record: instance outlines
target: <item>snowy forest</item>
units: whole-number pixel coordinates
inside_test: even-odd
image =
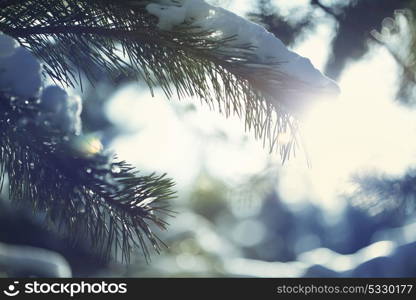
[[[119,0],[0,0],[0,275],[6,277],[416,277],[416,47],[416,0]]]

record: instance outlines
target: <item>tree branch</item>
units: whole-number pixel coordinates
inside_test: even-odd
[[[311,0],[311,4],[317,6],[323,10],[328,14],[332,16],[337,20],[339,21],[341,17],[342,16],[336,13],[330,8],[324,5],[318,0]]]

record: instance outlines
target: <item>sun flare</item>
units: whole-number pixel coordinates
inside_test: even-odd
[[[352,65],[346,70],[345,75],[340,81],[342,93],[338,99],[324,99],[314,106],[301,121],[301,129],[307,153],[312,165],[307,175],[318,200],[333,207],[337,194],[347,188],[351,175],[363,171],[376,171],[392,175],[401,175],[406,171],[415,159],[416,143],[411,141],[416,129],[413,112],[401,106],[393,100],[395,96],[395,73],[394,64],[389,56],[381,50],[375,50],[375,54],[363,62]]]

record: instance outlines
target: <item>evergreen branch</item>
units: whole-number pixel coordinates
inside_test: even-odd
[[[311,0],[311,4],[316,6],[320,8],[326,13],[332,16],[335,20],[339,21],[341,19],[342,15],[337,13],[332,9],[329,7],[324,5],[318,0]]]
[[[414,15],[414,11],[409,9],[410,10],[397,10],[394,15],[395,19],[389,19],[393,22],[394,30],[392,28],[384,27],[388,34],[372,30],[370,35],[373,41],[386,49],[402,70],[402,76],[398,93],[398,97],[409,102],[413,100],[405,98],[412,98],[413,88],[416,83],[416,61],[414,51],[416,44],[416,31],[414,27],[415,22]],[[400,22],[400,18],[406,22]]]
[[[96,80],[94,70],[88,61],[106,71],[112,79],[117,79],[121,75],[146,82],[151,91],[158,86],[162,88],[168,98],[196,97],[227,116],[233,113],[245,119],[246,129],[253,130],[256,138],[262,138],[265,144],[268,140],[271,152],[277,143],[275,133],[296,127],[295,120],[291,118],[283,99],[285,91],[292,90],[293,78],[289,78],[275,71],[278,62],[273,66],[266,66],[257,63],[250,45],[228,46],[233,37],[213,39],[212,32],[204,32],[197,28],[179,27],[171,31],[161,31],[156,26],[157,18],[148,14],[144,7],[149,1],[93,1],[28,0],[9,3],[0,14],[0,30],[15,38],[43,61],[46,74],[56,81],[71,85],[82,83],[80,78],[83,72],[92,83]],[[289,150],[288,144],[281,144],[280,149],[286,158]],[[281,95],[277,95],[270,85],[278,85],[282,91]],[[269,82],[268,87],[264,88],[265,82]],[[224,44],[230,50],[224,51]],[[253,75],[253,65],[257,65]]]
[[[389,53],[403,71],[403,74],[405,78],[406,79],[414,84],[416,84],[416,74],[414,68],[407,63],[401,56],[384,41],[383,41],[375,31],[372,31],[370,37],[371,35],[372,40],[381,46],[383,46]]]
[[[124,162],[113,161],[110,154],[96,153],[94,148],[89,152],[76,146],[84,136],[64,135],[59,129],[52,127],[42,115],[37,99],[21,99],[0,92],[0,188],[4,186],[4,180],[7,173],[10,199],[21,204],[30,203],[36,211],[44,213],[50,226],[67,234],[75,241],[87,238],[102,256],[107,259],[113,252],[115,256],[120,249],[123,261],[129,261],[133,246],[139,246],[143,251],[145,258],[149,259],[148,243],[158,252],[163,244],[150,229],[151,223],[161,229],[166,229],[167,224],[163,217],[172,215],[166,201],[175,196],[171,190],[172,182],[162,176],[151,175],[139,177],[132,167]],[[82,145],[89,147],[88,143]]]
[[[378,214],[386,212],[390,212],[396,210],[406,213],[414,211],[416,207],[415,195],[416,193],[416,177],[415,170],[410,170],[402,177],[395,177],[382,174],[373,173],[354,175],[352,178],[353,189],[348,193],[344,195],[347,199],[364,208],[368,209],[371,214]]]

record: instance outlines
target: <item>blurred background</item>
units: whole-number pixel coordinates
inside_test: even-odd
[[[129,265],[102,262],[83,245],[72,245],[62,237],[44,230],[39,220],[28,212],[13,209],[4,204],[0,214],[1,228],[11,228],[0,232],[0,259],[10,245],[24,245],[26,250],[54,253],[59,274],[78,276],[183,277],[385,277],[416,276],[416,220],[415,216],[416,192],[416,114],[414,110],[416,85],[416,34],[413,12],[416,8],[416,1],[406,0],[353,1],[317,0],[231,0],[212,2],[264,26],[297,53],[310,59],[314,65],[339,83],[341,94],[337,99],[324,99],[301,117],[301,147],[283,165],[279,153],[271,153],[244,128],[244,122],[236,117],[227,118],[194,99],[168,101],[160,90],[153,97],[144,83],[130,82],[128,78],[120,78],[119,84],[110,84],[103,73],[99,86],[84,87],[83,130],[96,135],[122,159],[131,163],[144,173],[166,173],[176,182],[177,198],[171,204],[177,216],[169,219],[169,230],[158,235],[169,247],[160,255],[153,255],[149,265],[138,252]],[[14,276],[24,276],[30,272],[25,268],[16,268]]]

